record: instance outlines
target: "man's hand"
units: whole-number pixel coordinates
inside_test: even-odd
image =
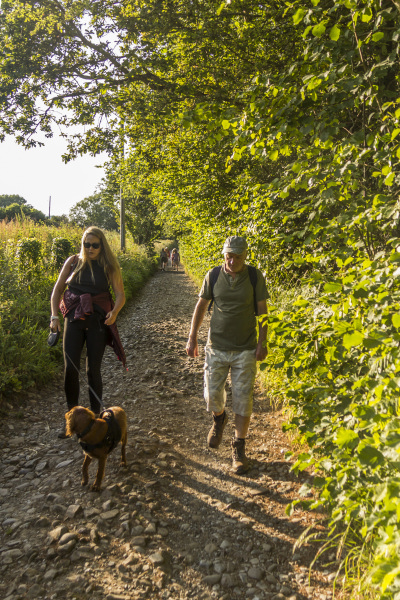
[[[206,312],[209,300],[203,298],[199,298],[194,311],[191,324],[191,327],[186,347],[186,351],[189,357],[198,357],[199,355],[197,338],[199,329],[204,317],[205,312]]]
[[[268,349],[265,345],[265,348],[262,343],[259,342],[257,345],[256,352],[256,359],[257,361],[261,361],[265,360],[268,355]]]
[[[190,357],[194,358],[199,356],[197,339],[194,339],[189,337],[186,347],[186,351],[189,357]]]

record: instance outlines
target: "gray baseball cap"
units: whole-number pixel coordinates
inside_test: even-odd
[[[240,255],[249,247],[244,237],[236,236],[231,236],[226,239],[223,248],[222,253],[224,254],[228,253],[232,253]]]

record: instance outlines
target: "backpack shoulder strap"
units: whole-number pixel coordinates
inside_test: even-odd
[[[67,278],[66,283],[69,283],[70,279],[72,276],[78,264],[79,258],[79,257],[76,253],[73,257],[73,259],[71,262],[70,266],[70,270]]]
[[[258,310],[256,296],[257,276],[257,268],[251,265],[248,265],[248,270],[249,278],[253,288],[254,309],[256,315],[258,315]]]
[[[78,263],[79,258],[77,254],[76,253],[71,264],[71,271],[76,268],[76,267]]]
[[[208,312],[211,312],[211,308],[214,300],[214,292],[213,294],[214,287],[220,273],[222,266],[220,265],[213,268],[210,273],[210,280],[211,296],[211,300],[208,307]]]

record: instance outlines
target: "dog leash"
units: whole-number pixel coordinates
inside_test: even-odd
[[[101,400],[90,384],[88,383],[89,390],[90,390],[98,402],[99,402],[102,413],[105,409],[106,410]],[[69,355],[64,348],[64,351],[65,355],[77,372],[80,378],[83,380],[83,378],[78,368],[72,360]]]

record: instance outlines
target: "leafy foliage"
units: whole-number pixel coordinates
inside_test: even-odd
[[[0,195],[0,207],[8,207],[9,205],[16,204],[23,205],[27,204],[26,200],[22,197],[20,196],[15,194],[9,195],[5,194],[7,195]]]
[[[81,227],[88,227],[93,225],[108,230],[117,230],[119,225],[116,219],[115,210],[105,203],[102,193],[99,192],[80,201],[73,206],[69,213],[69,218],[71,222]]]
[[[51,257],[54,264],[56,268],[60,269],[68,257],[72,255],[75,251],[75,247],[73,243],[70,239],[62,237],[58,237],[53,239],[51,250]]]

